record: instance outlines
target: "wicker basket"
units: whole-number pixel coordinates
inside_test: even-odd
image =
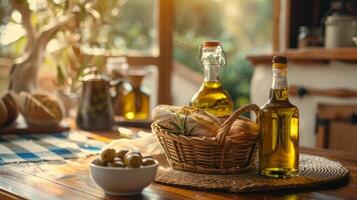
[[[217,136],[215,137],[203,137],[185,136],[168,133],[160,129],[158,125],[154,123],[152,125],[152,130],[157,136],[165,152],[167,158],[170,164],[174,169],[194,172],[198,173],[219,174],[229,174],[242,172],[247,170],[255,163],[257,144],[259,135],[249,134],[243,134],[233,140],[228,135],[230,128],[235,120],[244,112],[254,111],[257,116],[259,112],[259,107],[254,104],[248,104],[236,110],[222,125]]]

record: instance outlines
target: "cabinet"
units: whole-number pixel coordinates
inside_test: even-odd
[[[330,14],[332,10],[341,8],[341,1],[335,0],[274,0],[273,31],[272,45],[273,49],[272,53],[253,55],[247,56],[247,59],[251,61],[254,66],[260,64],[270,64],[273,55],[282,55],[287,57],[292,62],[306,63],[306,66],[310,66],[309,64],[328,62],[334,60],[352,62],[357,62],[357,48],[355,47],[328,49],[321,47],[298,49],[298,42],[299,29],[301,26],[316,27],[320,27],[323,33],[324,27],[324,21],[326,16]],[[351,0],[347,0],[347,9],[350,14],[357,16],[357,1]]]

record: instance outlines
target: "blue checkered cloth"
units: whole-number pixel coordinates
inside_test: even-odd
[[[105,143],[100,142],[89,138],[79,132],[73,131],[65,132],[49,134],[34,134],[12,135],[4,135],[0,136],[0,165],[22,162],[30,162],[49,161],[60,160],[84,157],[98,153],[105,144]]]

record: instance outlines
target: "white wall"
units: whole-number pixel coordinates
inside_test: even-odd
[[[288,69],[288,83],[300,86],[319,88],[323,89],[334,88],[357,89],[357,64],[351,64],[339,62],[332,62],[328,64],[314,65],[304,66],[300,64],[289,64]],[[317,104],[320,103],[356,104],[357,104],[357,98],[347,99],[324,97],[306,96],[302,98],[296,97],[291,97],[290,101],[300,109],[300,145],[308,147],[314,147],[316,138],[314,133],[315,129],[315,117],[317,110]],[[271,84],[271,67],[257,65],[255,69],[253,77],[251,81],[251,101],[261,106],[268,100],[270,86]]]

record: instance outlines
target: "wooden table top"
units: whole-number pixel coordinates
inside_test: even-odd
[[[140,195],[128,197],[122,197],[106,196],[103,191],[91,182],[88,164],[92,158],[85,158],[62,161],[58,161],[35,163],[26,163],[5,165],[0,167],[0,199],[34,199],[38,200],[81,199],[89,200],[108,199],[193,199],[207,200],[210,199],[215,200],[238,199],[284,199],[288,200],[305,199],[357,199],[357,155],[341,152],[319,149],[313,149],[303,148],[300,150],[304,153],[323,156],[339,161],[350,170],[350,177],[347,183],[333,188],[327,188],[319,190],[303,191],[294,191],[238,194],[233,193],[211,192],[197,191],[153,183],[143,191]],[[107,138],[113,138],[114,134],[91,134],[91,136],[103,141],[111,141]]]

